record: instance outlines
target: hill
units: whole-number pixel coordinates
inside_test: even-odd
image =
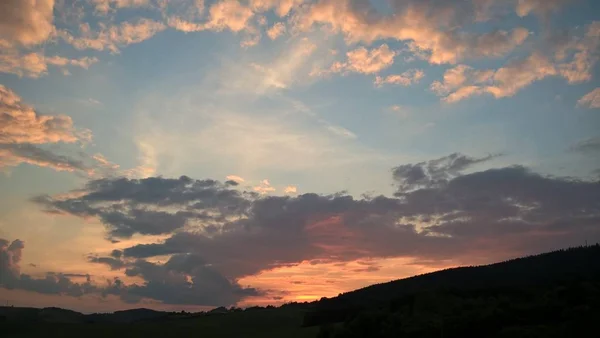
[[[368,337],[466,337],[474,336],[481,337],[586,337],[585,333],[575,334],[579,330],[591,329],[595,324],[594,318],[600,318],[600,244],[557,251],[484,266],[454,268],[371,286],[317,302],[313,310],[305,315],[304,326],[322,325],[320,337],[360,337],[368,332]]]
[[[442,289],[468,290],[500,288],[514,286],[518,287],[533,286],[540,286],[558,282],[564,282],[572,280],[591,279],[600,277],[600,245],[596,244],[592,246],[572,248],[536,255],[514,259],[488,265],[453,268],[374,285],[342,294],[334,298],[324,299],[318,302],[321,306],[340,304],[346,306],[358,306],[375,305],[390,299],[426,290]]]

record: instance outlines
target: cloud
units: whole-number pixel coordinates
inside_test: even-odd
[[[119,270],[125,267],[125,262],[124,262],[117,258],[111,257],[105,257],[89,256],[88,258],[88,262],[93,263],[104,264],[110,267],[111,270]]]
[[[135,143],[139,151],[138,159],[139,163],[136,167],[123,171],[124,176],[132,178],[144,178],[152,176],[156,173],[158,164],[157,151],[155,147],[148,140],[144,139],[136,139]]]
[[[98,59],[94,57],[85,57],[78,59],[69,59],[64,57],[56,56],[46,58],[47,63],[52,65],[59,66],[65,66],[70,65],[79,67],[87,69],[94,63],[98,62]]]
[[[465,170],[474,165],[489,161],[501,155],[490,155],[480,158],[469,157],[458,153],[454,153],[445,157],[415,164],[410,164],[398,166],[393,169],[393,179],[397,182],[399,189],[399,193],[410,190],[425,188],[446,184],[449,179],[459,176]]]
[[[378,88],[386,84],[392,84],[397,85],[408,86],[412,84],[418,83],[425,75],[423,71],[418,69],[412,69],[399,74],[389,75],[385,77],[377,76],[374,83]]]
[[[158,118],[148,118],[140,119],[144,135],[143,140],[155,149],[156,164],[160,164],[158,172],[172,176],[187,166],[204,163],[208,165],[218,165],[235,173],[258,173],[265,170],[282,170],[307,175],[314,171],[322,172],[324,167],[341,167],[348,165],[361,163],[365,164],[377,159],[388,159],[384,155],[366,147],[348,137],[340,136],[327,128],[330,124],[320,123],[318,119],[305,113],[287,114],[298,110],[287,101],[282,101],[278,95],[272,100],[274,113],[257,111],[252,117],[246,113],[255,111],[253,106],[237,107],[239,101],[232,100],[239,95],[239,91],[232,97],[229,91],[225,95],[206,99],[215,104],[220,113],[216,115],[202,110],[192,115],[181,116],[180,121],[187,121],[182,124],[167,120],[156,110]],[[203,157],[191,158],[185,154],[191,152],[202,152]],[[183,144],[185,149],[180,148],[176,153],[172,151],[177,144]],[[157,107],[148,107],[149,112]],[[233,103],[234,107],[224,103]],[[200,129],[191,126],[200,125]],[[244,81],[250,78],[242,77]]]
[[[19,264],[22,257],[22,252],[25,246],[23,241],[17,239],[11,242],[0,238],[0,286],[9,289],[19,289],[41,293],[48,294],[68,295],[78,297],[95,290],[95,287],[91,284],[89,279],[84,283],[75,283],[70,280],[68,276],[64,274],[48,272],[43,278],[35,278],[26,274],[21,274]]]
[[[600,137],[593,137],[595,138],[591,138],[584,140],[583,140],[571,146],[570,149],[572,151],[584,153],[591,153],[600,152]]]
[[[596,88],[582,97],[577,103],[577,106],[590,108],[591,109],[595,109],[600,108],[600,88]]]
[[[104,50],[108,50],[114,53],[118,53],[120,48],[129,45],[139,43],[151,38],[158,33],[166,29],[166,25],[160,22],[145,18],[141,18],[133,22],[123,22],[113,25],[103,25],[99,31],[93,31],[87,23],[81,24],[79,28],[79,36],[75,36],[64,30],[58,32],[58,34],[63,40],[79,50],[91,49],[100,51]]]
[[[124,8],[129,8],[149,6],[150,2],[149,0],[92,0],[96,11],[100,13],[107,13],[114,10]]]
[[[102,154],[88,155],[80,150],[69,149],[69,145],[82,147],[92,142],[92,134],[90,130],[75,127],[71,117],[64,115],[41,115],[34,108],[23,102],[20,96],[9,88],[0,84],[0,168],[15,167],[22,163],[51,168],[55,170],[82,173],[89,176],[99,177],[111,174],[117,174],[118,165],[109,161]],[[68,154],[60,154],[55,150],[48,149],[49,145],[61,147]]]
[[[21,274],[19,265],[25,245],[21,240],[8,241],[0,238],[0,287],[24,290],[47,294],[65,295],[76,297],[87,295],[97,295],[105,297],[109,295],[118,295],[124,302],[135,303],[145,299],[151,299],[159,301],[165,304],[218,306],[235,304],[244,297],[261,295],[260,291],[252,288],[244,288],[234,281],[230,281],[196,255],[190,254],[173,255],[165,264],[152,263],[142,260],[135,260],[123,261],[117,258],[88,256],[89,262],[108,265],[113,270],[125,269],[126,276],[142,278],[143,283],[126,285],[120,279],[108,280],[108,284],[101,284],[93,283],[89,274],[67,274],[48,272],[41,278],[36,278],[25,274]],[[71,279],[85,277],[86,281],[82,283],[75,283]]]
[[[336,135],[349,139],[356,139],[357,135],[345,128],[339,126],[329,125],[326,128],[331,132]]]
[[[186,33],[202,31],[206,29],[205,25],[200,23],[192,22],[182,19],[178,17],[170,17],[167,22],[168,26],[175,29]]]
[[[458,65],[447,70],[443,76],[443,81],[434,81],[431,86],[431,89],[439,95],[445,95],[471,83],[479,84],[489,82],[495,73],[489,70],[481,71],[475,70],[471,67],[466,65]]]
[[[600,211],[596,202],[600,196],[600,187],[597,182],[544,176],[519,166],[472,172],[474,166],[492,160],[494,155],[478,158],[455,153],[445,157],[414,164],[404,164],[393,169],[393,177],[398,189],[396,198],[381,196],[357,199],[343,193],[331,195],[306,194],[295,196],[261,196],[223,190],[216,194],[182,187],[183,181],[192,186],[207,185],[206,181],[153,178],[143,183],[117,179],[98,181],[87,186],[87,194],[77,198],[57,198],[43,201],[43,205],[81,216],[115,202],[157,210],[162,208],[181,213],[188,223],[197,220],[200,213],[216,216],[202,219],[197,227],[185,229],[172,229],[171,237],[155,243],[135,245],[124,249],[120,257],[115,259],[143,264],[150,257],[170,255],[194,255],[195,259],[213,268],[230,281],[277,267],[299,264],[304,261],[339,262],[386,257],[410,257],[421,260],[450,259],[473,264],[474,255],[485,262],[578,243],[585,238],[589,240],[600,239],[600,233],[595,225]],[[129,217],[144,220],[144,215],[132,214],[127,206],[113,211]],[[151,181],[152,191],[146,191]]]
[[[73,125],[72,119],[65,115],[58,115],[54,116],[40,115],[34,111],[31,107],[21,102],[21,98],[12,90],[0,84],[0,107],[2,111],[0,115],[0,143],[9,144],[31,143],[35,144],[65,142],[66,143],[73,143],[78,141],[82,141],[81,136]]]
[[[364,42],[370,44],[377,40],[393,39],[407,43],[411,52],[433,64],[454,63],[467,58],[499,57],[507,54],[523,43],[529,34],[525,28],[516,28],[511,31],[497,30],[484,33],[467,32],[463,28],[475,21],[477,7],[468,2],[446,1],[392,1],[391,6],[394,15],[385,15],[378,12],[368,0],[320,0],[295,16],[295,29],[305,31],[316,25],[325,25],[335,32],[340,32],[345,35],[348,43]]]
[[[12,242],[2,239],[0,239],[0,271],[4,272],[0,276],[3,280],[5,278],[7,279],[14,278],[19,275],[20,270],[19,263],[21,259],[22,255],[22,250],[24,246],[23,242],[17,239]]]
[[[393,64],[396,53],[390,49],[387,44],[382,44],[381,46],[369,50],[364,47],[361,47],[350,51],[346,53],[347,58],[347,62],[334,62],[327,71],[321,72],[324,74],[335,73],[342,72],[340,73],[355,72],[365,74],[373,74],[389,67]]]
[[[249,21],[254,15],[254,13],[251,8],[245,6],[236,0],[220,0],[212,5],[209,9],[209,19],[205,27],[218,31],[228,29],[234,32],[239,32],[248,29]]]
[[[515,10],[518,16],[524,17],[532,13],[538,15],[546,15],[557,10],[564,5],[568,4],[572,1],[568,0],[517,0]]]
[[[179,7],[186,8],[177,14],[169,14],[167,20],[168,26],[187,33],[207,30],[218,31],[229,30],[236,33],[243,32],[248,33],[241,43],[241,47],[248,47],[253,46],[259,43],[261,35],[253,20],[255,17],[259,22],[261,17],[256,17],[256,14],[269,9],[275,6],[275,2],[271,3],[264,1],[241,2],[237,0],[220,0],[211,4],[205,16],[204,1],[188,2],[186,6],[178,3]],[[276,38],[275,34],[279,34],[284,33],[276,31],[286,28],[275,25],[268,35]]]
[[[67,156],[59,155],[31,144],[0,144],[0,168],[7,167],[13,167],[23,163],[25,163],[42,167],[48,167],[58,171],[67,171],[69,172],[80,171],[88,173],[93,169],[89,167],[81,160],[74,159]]]
[[[241,177],[236,175],[229,175],[225,177],[227,178],[225,179],[229,180],[234,181],[238,183],[242,183],[246,181]]]
[[[277,91],[288,88],[293,84],[302,81],[301,71],[306,65],[317,48],[316,44],[312,42],[308,38],[304,37],[291,41],[289,45],[281,55],[274,59],[264,63],[252,63],[237,70],[232,76],[232,82],[237,90],[247,91],[252,92],[258,95],[263,95],[270,92]],[[247,74],[243,77],[240,77],[240,73]]]
[[[376,73],[392,65],[395,56],[395,52],[391,51],[387,45],[385,43],[379,47],[371,50],[370,51],[365,48],[359,48],[347,53],[348,61],[346,68],[351,71],[367,74]]]
[[[540,54],[532,54],[531,56],[523,60],[512,62],[504,67],[497,70],[494,75],[494,84],[486,88],[491,93],[497,98],[507,97],[515,95],[519,90],[528,86],[534,82],[557,74],[557,70],[550,60]]]
[[[39,44],[45,41],[50,37],[54,30],[53,19],[54,0],[3,0],[0,4],[0,46],[5,47],[14,45],[31,46]]]
[[[273,10],[279,17],[283,17],[289,14],[292,9],[297,7],[303,3],[307,0],[250,0],[249,2],[251,7],[258,12],[264,12],[269,10]]]
[[[480,95],[488,92],[497,98],[501,98],[515,95],[520,90],[528,86],[534,82],[543,79],[548,76],[552,76],[557,75],[557,71],[554,65],[544,56],[540,54],[533,54],[524,59],[513,61],[501,68],[495,71],[491,70],[477,70],[465,65],[459,65],[449,70],[445,73],[443,82],[435,81],[430,88],[439,95],[444,96],[443,101],[450,103],[456,102],[475,95]]]
[[[386,113],[388,113],[398,118],[404,119],[408,118],[411,114],[410,110],[407,108],[401,105],[393,105],[391,106],[386,108]]]
[[[477,70],[465,65],[458,65],[446,71],[443,81],[435,81],[430,88],[439,95],[443,96],[442,100],[449,103],[456,102],[475,95],[491,94],[496,98],[510,97],[537,81],[543,80],[548,77],[557,76],[564,78],[570,84],[574,84],[589,81],[592,76],[592,70],[598,59],[598,52],[600,45],[600,22],[594,22],[587,26],[583,37],[573,36],[565,41],[559,41],[552,46],[553,53],[539,49],[535,50],[527,57],[513,60],[497,70]]]
[[[285,24],[281,22],[277,22],[271,27],[267,30],[267,34],[271,40],[274,40],[285,33],[286,29]]]
[[[66,144],[85,144],[91,141],[91,134],[89,130],[75,128],[72,119],[65,115],[40,115],[31,107],[21,101],[21,97],[9,88],[0,84],[0,167],[12,167],[24,163],[51,168],[61,171],[80,171],[91,174],[93,166],[86,164],[83,159],[77,159],[63,155],[59,155],[49,150],[43,148],[44,145],[61,143]]]
[[[14,74],[21,77],[22,76],[36,78],[47,73],[47,68],[48,64],[45,60],[43,55],[36,53],[29,53],[21,56],[17,51],[8,49],[0,53],[0,72]]]
[[[148,219],[160,219],[154,213],[167,213],[183,220],[183,228],[173,219],[165,219],[160,228],[167,238],[153,243],[135,245],[101,255],[88,257],[89,261],[122,271],[129,277],[141,278],[144,283],[127,285],[118,279],[107,286],[94,285],[98,293],[116,295],[129,302],[148,298],[171,304],[221,305],[234,303],[265,291],[241,287],[236,280],[267,270],[309,262],[320,264],[370,260],[387,257],[403,257],[425,262],[443,259],[465,264],[484,263],[580,243],[584,239],[599,240],[600,232],[595,225],[598,221],[600,190],[598,182],[540,175],[520,166],[474,171],[476,165],[487,163],[498,155],[472,157],[461,154],[452,154],[441,158],[413,164],[400,165],[391,171],[398,190],[395,197],[376,196],[357,199],[343,193],[330,195],[306,194],[294,196],[266,196],[234,190],[213,180],[194,180],[184,176],[177,179],[156,177],[140,180],[113,178],[90,181],[77,195],[39,196],[33,200],[50,211],[82,217],[99,217],[107,226],[107,235],[113,236],[118,228],[122,233],[151,234],[159,222],[148,223]],[[361,272],[376,271],[377,265],[364,263]],[[166,263],[156,263],[157,256],[168,257]],[[296,194],[296,188],[290,185],[284,192]],[[19,260],[13,260],[3,266],[16,266]],[[269,180],[263,180],[260,186],[271,187]]]
[[[275,188],[271,186],[270,182],[266,179],[265,179],[261,181],[259,185],[254,186],[253,189],[254,191],[260,194],[267,194],[276,191],[276,189]]]
[[[297,187],[292,185],[288,186],[287,185],[284,189],[284,193],[287,194],[296,194],[297,192]]]
[[[16,50],[8,48],[0,52],[0,72],[14,74],[21,77],[24,76],[33,78],[37,78],[47,74],[48,66],[54,66],[62,70],[63,72],[68,71],[68,67],[78,67],[87,69],[93,64],[99,61],[96,57],[84,57],[77,59],[73,59],[57,56],[48,57],[40,53],[34,52],[23,54]]]
[[[152,263],[142,260],[138,260],[126,269],[126,276],[138,276],[144,280],[143,286],[132,285],[127,288],[127,294],[161,301],[167,304],[182,304],[215,306],[235,304],[244,297],[259,295],[259,291],[252,288],[244,288],[235,282],[230,281],[209,265],[198,255],[190,254],[173,255],[164,265]]]
[[[231,190],[228,186],[213,180],[197,181],[184,176],[177,179],[166,180],[153,178],[139,179],[120,178],[115,180],[108,178],[90,181],[85,189],[88,193],[73,199],[62,200],[48,196],[39,196],[34,201],[45,206],[49,212],[69,214],[80,217],[96,217],[107,227],[109,238],[129,238],[135,234],[155,235],[166,234],[183,228],[187,225],[201,228],[210,227],[224,217],[234,216],[244,212],[245,199],[242,192]],[[182,209],[171,213],[171,206],[186,206]],[[271,186],[267,182],[260,185],[266,188]],[[204,211],[197,212],[198,208]]]
[[[93,159],[102,167],[110,169],[115,169],[113,170],[119,169],[120,165],[111,162],[103,155],[99,153],[92,155]]]

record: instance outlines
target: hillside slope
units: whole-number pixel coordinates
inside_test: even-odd
[[[304,326],[321,325],[320,338],[373,337],[512,337],[593,337],[586,332],[595,332],[596,318],[600,318],[600,245],[574,248],[484,266],[455,268],[371,286],[317,302],[313,310],[305,315]]]
[[[463,267],[453,268],[374,285],[342,294],[334,298],[326,299],[320,302],[323,305],[343,304],[348,305],[374,305],[380,302],[385,302],[391,299],[427,290],[442,289],[468,290],[501,288],[513,286],[523,287],[528,286],[539,286],[573,280],[600,278],[600,244],[589,246],[572,248],[510,260],[483,266]]]

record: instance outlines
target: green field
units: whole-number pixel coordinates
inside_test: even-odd
[[[2,337],[76,337],[80,338],[95,337],[132,337],[250,337],[288,337],[293,338],[316,337],[319,327],[301,328],[304,312],[300,310],[280,308],[238,312],[224,314],[148,322],[138,322],[129,324],[99,323],[86,324],[82,323],[71,324],[63,323],[32,323],[28,324],[6,323],[0,323]]]

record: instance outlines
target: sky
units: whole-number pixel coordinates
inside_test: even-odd
[[[0,302],[20,306],[57,306],[89,313],[143,307],[164,310],[200,311],[220,306],[248,306],[310,301],[378,283],[461,265],[477,265],[600,241],[600,1],[589,0],[5,0],[0,3]]]

